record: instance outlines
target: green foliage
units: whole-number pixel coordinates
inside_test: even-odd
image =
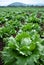
[[[44,65],[44,8],[40,8],[30,7],[24,7],[26,8],[22,7],[24,8],[20,7],[16,8],[12,7],[13,8],[10,7],[6,7],[8,8],[0,8],[0,37],[3,41],[0,43],[4,42],[5,44],[5,46],[1,52],[0,50],[0,53],[2,53],[1,57],[2,55],[2,61],[4,64],[5,65]],[[43,39],[41,38],[43,37]],[[42,37],[41,36],[42,34]]]
[[[9,36],[16,33],[16,32],[12,25],[5,25],[7,26],[0,27],[0,37],[4,37]]]
[[[38,38],[37,39],[36,38],[36,36],[39,37],[37,35],[37,33],[34,40],[33,38],[32,40],[33,36],[29,35],[28,32],[21,32],[23,33],[19,33],[16,37],[17,38],[10,37],[7,42],[7,46],[5,47],[4,48],[2,52],[2,57],[4,61],[4,65],[10,65],[8,64],[15,65],[13,64],[17,65],[21,65],[19,64],[23,65],[27,65],[28,64],[29,65],[34,64],[32,65],[37,65],[41,64],[43,65],[44,63],[44,57],[43,59],[44,55],[44,49],[43,51],[44,47],[42,44],[44,42],[39,38],[41,37]],[[26,33],[25,34],[25,35],[22,34]],[[35,40],[36,39],[36,40],[36,42]],[[20,42],[19,43],[19,41],[20,41]],[[8,59],[9,59],[9,60],[8,61]],[[40,60],[41,60],[41,61],[40,62]],[[41,62],[42,60],[42,63]]]
[[[40,19],[34,16],[32,16],[29,18],[29,22],[38,23],[40,23]]]
[[[23,25],[21,29],[24,31],[29,31],[30,32],[32,30],[37,30],[35,31],[39,32],[41,28],[40,27],[38,23],[32,24],[34,23],[28,23],[24,25]]]

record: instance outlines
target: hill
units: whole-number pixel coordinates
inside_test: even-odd
[[[12,3],[7,6],[28,6],[28,5],[23,3],[17,2],[13,3]]]

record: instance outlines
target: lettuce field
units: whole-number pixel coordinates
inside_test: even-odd
[[[44,7],[3,7],[5,8],[0,8],[0,65],[44,65]]]

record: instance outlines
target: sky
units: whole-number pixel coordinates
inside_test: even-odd
[[[31,5],[31,4],[34,5],[38,5],[36,4],[43,5],[44,5],[44,0],[0,0],[0,6],[6,6],[14,2],[20,2]]]

